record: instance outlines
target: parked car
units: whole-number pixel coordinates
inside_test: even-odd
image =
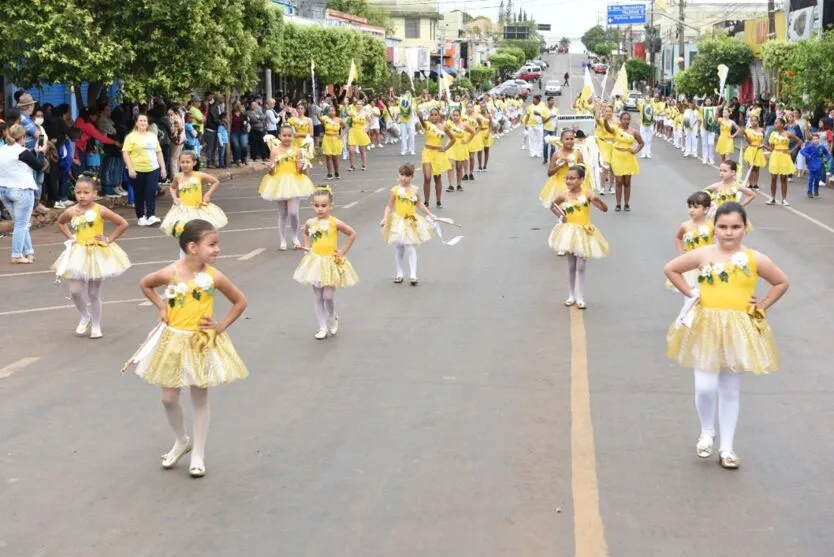
[[[500,85],[512,86],[516,86],[524,88],[531,89],[530,83],[521,79],[508,79]]]
[[[593,69],[594,73],[599,74],[603,74],[607,72],[609,67],[607,64],[602,63],[598,63],[593,66]]]
[[[635,91],[631,91],[628,95],[624,102],[624,106],[625,110],[630,111],[637,111],[639,102],[641,101],[643,97],[642,93]]]
[[[549,68],[549,64],[545,61],[541,59],[536,59],[529,63],[532,65],[537,65],[543,68],[543,69],[547,69]]]
[[[543,72],[541,66],[533,65],[528,65],[521,68],[517,73],[512,76],[514,78],[521,79],[527,81],[533,81],[537,80],[541,78]]]
[[[545,85],[545,96],[561,96],[561,82],[558,80],[548,80]]]
[[[488,95],[508,95],[514,97],[519,96],[525,100],[529,94],[529,90],[525,88],[520,87],[513,85],[500,85],[488,91]]]

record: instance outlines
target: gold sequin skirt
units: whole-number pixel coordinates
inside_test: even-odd
[[[267,174],[262,180],[258,191],[263,199],[272,201],[279,200],[288,200],[296,198],[304,198],[308,197],[313,193],[315,186],[308,176],[304,174],[290,173],[280,173],[276,174]]]
[[[432,238],[432,230],[426,218],[421,215],[416,214],[412,217],[403,217],[395,213],[391,213],[385,225],[382,230],[382,236],[386,243],[391,244],[420,245]]]
[[[359,279],[350,262],[345,258],[338,258],[332,255],[328,256],[319,255],[309,251],[302,258],[293,275],[294,280],[302,284],[320,287],[327,287],[344,288],[353,286],[358,283]]]
[[[676,323],[669,328],[667,335],[667,356],[682,366],[707,371],[720,371],[724,370],[762,374],[779,370],[779,358],[772,331],[764,316],[753,317],[746,311],[708,308],[697,305],[691,327]]]
[[[368,146],[371,142],[370,138],[368,134],[364,129],[351,127],[348,133],[348,146]]]
[[[548,244],[554,251],[567,253],[586,259],[598,259],[606,257],[609,252],[609,245],[598,229],[592,225],[582,225],[570,223],[559,223],[553,229],[548,240]]]
[[[66,248],[52,266],[51,270],[55,272],[58,278],[80,280],[99,280],[117,277],[130,268],[131,264],[125,252],[115,242],[108,245],[104,243],[85,245],[75,243]]]
[[[146,356],[137,362],[135,373],[149,383],[166,388],[179,388],[195,386],[201,388],[213,387],[248,377],[248,371],[235,349],[227,333],[217,334],[213,331],[193,331],[177,329],[166,326]]]
[[[430,164],[432,171],[432,176],[437,176],[449,171],[452,167],[446,152],[440,150],[424,148],[422,152],[421,161],[421,165]]]
[[[172,236],[174,231],[174,227],[179,223],[183,225],[192,220],[202,219],[209,222],[218,229],[225,227],[229,222],[224,212],[216,205],[212,203],[189,206],[180,203],[171,207],[160,225],[160,230],[167,235]]]

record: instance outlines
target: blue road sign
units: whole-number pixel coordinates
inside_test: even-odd
[[[639,25],[647,23],[646,8],[645,4],[633,4],[629,5],[607,5],[607,21],[609,25]]]

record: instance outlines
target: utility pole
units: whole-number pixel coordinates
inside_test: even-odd
[[[681,57],[682,61],[679,69],[684,70],[686,66],[685,40],[684,33],[685,9],[685,0],[678,0],[679,4],[679,20],[678,24],[679,44],[679,56]],[[773,2],[773,0],[768,1]]]
[[[775,0],[768,0],[768,40],[776,38],[775,21]]]
[[[654,17],[654,0],[651,0],[651,6],[648,37],[649,39],[649,49],[650,71],[649,84],[650,88],[654,89],[655,81],[655,40]]]

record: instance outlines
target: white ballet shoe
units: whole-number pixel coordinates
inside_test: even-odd
[[[91,331],[90,338],[93,339],[100,339],[104,336],[100,328],[93,328]]]
[[[320,340],[326,339],[328,336],[328,330],[325,328],[323,328],[318,330],[318,331],[314,336],[315,339]]]
[[[279,250],[282,251],[286,251],[287,249],[287,242],[284,240],[283,239],[280,243]]]
[[[177,450],[176,446],[167,453],[162,455],[161,460],[162,469],[172,469],[184,455],[189,453],[193,447],[192,441],[189,439],[186,444]]]
[[[708,458],[712,456],[714,448],[714,436],[707,435],[705,434],[701,434],[696,445],[696,453],[699,458]]]
[[[564,303],[564,304],[566,307],[570,307],[576,304],[576,302],[575,298],[571,297],[569,297]]]
[[[719,453],[719,463],[723,468],[728,469],[738,469],[740,466],[740,460],[733,450],[723,451]]]
[[[206,474],[206,467],[204,463],[196,462],[198,463],[192,462],[189,468],[189,475],[193,478],[203,478]]]
[[[339,322],[339,318],[337,315],[333,320],[328,323],[328,331],[331,336],[335,336],[338,332],[340,323]]]
[[[586,303],[582,300],[578,300],[576,304],[576,307],[581,310],[585,310],[587,307]]]

